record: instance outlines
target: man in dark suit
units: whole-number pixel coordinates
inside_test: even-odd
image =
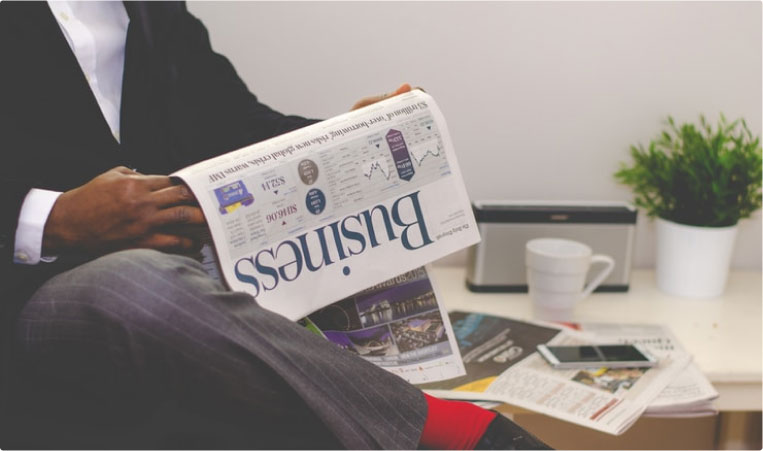
[[[177,254],[198,249],[198,231],[205,227],[204,217],[189,190],[164,175],[187,165],[316,122],[302,117],[282,115],[257,101],[225,58],[212,51],[205,27],[179,3],[0,3],[0,212],[0,269],[2,276],[3,390],[0,447],[122,447],[369,448],[462,447],[485,446],[543,446],[511,423],[494,421],[495,414],[471,406],[433,400],[402,380],[315,337],[293,323],[260,308],[248,294],[230,292],[207,276],[196,261]],[[463,432],[451,425],[453,418],[470,420]],[[362,106],[380,99],[368,98],[355,105]]]

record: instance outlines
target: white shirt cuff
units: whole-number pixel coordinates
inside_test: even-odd
[[[45,224],[54,204],[61,192],[32,188],[23,201],[15,236],[14,263],[35,265],[41,261],[50,262],[56,259],[56,257],[42,257],[42,243]]]

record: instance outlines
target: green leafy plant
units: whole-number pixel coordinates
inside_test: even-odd
[[[630,167],[623,162],[615,175],[616,180],[633,188],[636,205],[645,209],[648,215],[687,225],[717,227],[732,226],[761,207],[762,156],[759,136],[754,138],[743,118],[729,123],[721,113],[719,124],[715,130],[707,122],[704,116],[700,116],[700,127],[690,123],[677,126],[672,117],[668,117],[669,130],[663,131],[659,138],[651,140],[647,149],[640,144],[629,149],[634,163]]]

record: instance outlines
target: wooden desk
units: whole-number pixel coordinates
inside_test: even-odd
[[[731,273],[725,295],[714,299],[688,299],[671,296],[660,292],[656,286],[654,271],[636,269],[632,274],[630,291],[626,293],[596,293],[580,303],[575,310],[575,320],[582,321],[624,323],[656,323],[667,324],[720,394],[715,404],[724,413],[753,412],[753,418],[757,418],[757,431],[750,431],[747,425],[751,416],[720,415],[715,440],[718,447],[743,448],[735,437],[726,437],[737,429],[739,421],[745,422],[743,434],[752,434],[760,444],[760,415],[763,392],[761,388],[763,377],[761,359],[763,353],[761,273],[757,271],[735,271]],[[531,301],[527,294],[498,294],[472,293],[465,287],[465,269],[461,267],[434,266],[432,274],[447,309],[489,313],[521,319],[532,318]]]

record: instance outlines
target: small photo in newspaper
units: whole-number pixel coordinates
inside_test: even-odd
[[[447,315],[440,308],[434,288],[425,268],[421,267],[360,292],[350,297],[318,310],[301,321],[303,325],[344,349],[354,353],[377,365],[402,376],[413,383],[451,378],[463,374],[463,367]]]
[[[644,374],[649,368],[604,368],[582,370],[578,371],[571,380],[577,382],[615,394],[619,394],[633,387],[636,383]]]

